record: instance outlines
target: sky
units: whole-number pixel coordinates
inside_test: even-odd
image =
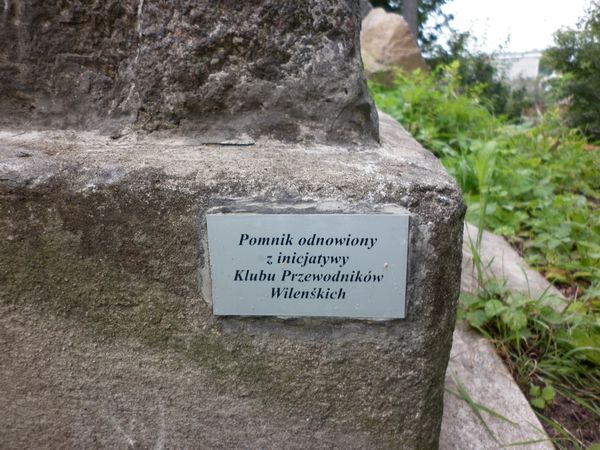
[[[553,44],[552,34],[562,27],[574,27],[585,11],[591,0],[449,0],[443,11],[455,15],[451,26],[460,31],[471,31],[473,35],[477,37],[478,45],[474,48],[487,52],[497,52],[501,50],[508,52],[522,52],[532,50],[542,50]]]

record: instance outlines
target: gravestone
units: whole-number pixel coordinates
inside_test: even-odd
[[[212,2],[204,1],[47,2],[7,0],[0,7],[0,338],[0,397],[4,399],[0,427],[3,445],[16,448],[96,447],[253,448],[436,448],[441,424],[444,375],[449,356],[460,278],[463,205],[458,188],[434,156],[422,148],[392,119],[376,112],[365,88],[358,45],[360,17],[358,0]]]

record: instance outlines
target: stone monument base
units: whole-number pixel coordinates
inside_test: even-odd
[[[441,424],[444,375],[450,350],[460,278],[461,244],[464,208],[458,188],[439,163],[387,116],[381,119],[382,146],[370,148],[292,145],[269,141],[211,145],[130,135],[115,140],[92,133],[60,131],[0,131],[0,359],[0,397],[5,400],[0,426],[3,445],[15,448],[95,447],[256,448],[436,448]],[[410,214],[406,319],[386,320],[255,317],[215,317],[201,287],[206,284],[205,213],[223,197],[268,205],[311,204],[326,211],[364,212],[364,208],[390,204]]]

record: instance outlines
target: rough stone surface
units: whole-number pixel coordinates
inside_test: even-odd
[[[373,8],[369,1],[370,0],[360,0],[360,1],[361,16],[363,20],[367,15]]]
[[[446,377],[446,391],[444,401],[444,414],[440,439],[440,450],[493,450],[510,447],[521,448],[527,450],[550,450],[554,448],[538,418],[501,359],[487,340],[473,331],[464,323],[458,323],[454,334],[451,355]],[[507,419],[503,420],[482,410],[479,411],[485,424],[476,415],[472,408],[460,395],[458,384],[462,385],[472,400]]]
[[[131,126],[148,131],[166,129],[202,136],[205,143],[266,135],[289,141],[373,142],[378,140],[376,111],[367,91],[359,53],[360,0],[249,0],[241,1],[180,0],[168,2],[157,0],[56,1],[36,0],[6,0],[0,4],[0,125],[93,129],[100,128],[115,135],[124,134]]]
[[[418,69],[425,71],[429,70],[421,54],[420,50],[407,22],[401,15],[387,12],[382,8],[373,8],[362,21],[361,40],[361,51],[366,73],[370,76],[378,74],[379,78],[384,77],[395,69],[400,69],[408,72]]]
[[[436,448],[441,424],[444,375],[450,350],[460,278],[461,245],[464,208],[459,191],[437,160],[407,135],[390,117],[382,118],[383,146],[359,149],[325,146],[296,146],[261,140],[254,146],[206,146],[187,140],[156,141],[144,135],[131,135],[117,141],[91,133],[57,132],[0,132],[0,314],[3,350],[0,354],[0,398],[9,399],[0,420],[0,437],[6,447],[133,446],[197,447],[200,438],[206,447],[299,448]],[[395,204],[411,212],[407,320],[374,321],[321,319],[215,318],[199,290],[199,277],[206,262],[200,246],[203,212],[218,198],[251,198],[264,203],[290,201],[336,204]]]

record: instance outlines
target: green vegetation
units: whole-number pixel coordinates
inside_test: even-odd
[[[559,31],[555,34],[555,46],[549,49],[544,53],[543,64],[550,70],[556,71],[559,76],[552,81],[553,89],[558,98],[562,99],[569,105],[567,117],[571,125],[579,127],[596,138],[600,137],[600,0],[592,2],[586,17],[582,21],[576,29],[570,29]]]
[[[430,67],[436,67],[453,64],[457,64],[454,80],[460,92],[474,90],[478,91],[478,97],[486,99],[486,107],[496,115],[504,115],[509,119],[513,121],[519,120],[523,109],[533,107],[534,99],[524,86],[518,87],[512,86],[503,74],[499,72],[497,63],[494,62],[494,55],[472,50],[469,48],[477,45],[477,39],[468,33],[452,32],[445,46],[437,45],[430,49],[427,60]]]
[[[379,108],[395,117],[427,148],[437,155],[461,186],[469,208],[467,219],[504,236],[523,253],[527,261],[558,285],[575,289],[574,296],[587,301],[598,301],[600,296],[600,215],[597,208],[600,203],[600,153],[585,141],[578,132],[562,125],[557,113],[548,113],[537,126],[513,125],[491,114],[478,86],[465,91],[458,79],[459,66],[455,65],[441,67],[430,76],[419,73],[411,75],[398,74],[396,87],[390,89],[371,83],[371,91]],[[485,214],[480,215],[481,195],[486,195]]]
[[[371,91],[379,108],[395,117],[426,147],[434,152],[461,186],[468,206],[467,220],[479,225],[480,233],[472,247],[480,285],[478,295],[462,295],[460,316],[493,341],[524,391],[545,422],[560,447],[579,448],[590,443],[588,436],[573,430],[572,424],[553,413],[554,402],[568,402],[597,425],[600,420],[600,199],[600,150],[586,141],[578,131],[566,127],[561,121],[558,112],[548,112],[536,126],[514,125],[490,112],[493,108],[483,94],[485,87],[475,84],[468,88],[459,78],[460,68],[457,62],[447,66],[440,66],[430,76],[417,72],[411,75],[399,74],[393,88],[371,84]],[[567,302],[548,295],[537,298],[510,292],[501,281],[487,278],[478,253],[483,228],[505,236],[524,256],[529,263],[543,273],[570,298]]]
[[[515,87],[498,71],[498,65],[494,61],[494,55],[471,49],[477,47],[477,38],[468,32],[459,32],[452,27],[453,16],[445,13],[442,7],[451,0],[422,0],[417,2],[418,16],[418,44],[428,65],[433,68],[458,62],[458,75],[455,79],[461,88],[468,89],[478,88],[481,96],[486,99],[489,109],[495,114],[502,114],[513,120],[518,120],[523,109],[533,107],[535,102],[534,95],[523,86]],[[372,6],[385,8],[389,12],[402,14],[405,0],[369,0]],[[444,39],[439,38],[444,35],[448,36]]]
[[[537,298],[531,298],[523,294],[509,292],[503,284],[495,280],[489,280],[482,285],[476,295],[465,294],[461,295],[460,317],[491,340],[495,345],[517,381],[549,428],[556,429],[555,444],[562,448],[581,448],[589,442],[584,435],[573,430],[583,424],[571,423],[552,417],[553,403],[559,395],[562,402],[574,402],[577,412],[583,417],[588,416],[592,426],[600,420],[600,330],[597,314],[579,300],[566,304],[563,300],[547,295]]]

